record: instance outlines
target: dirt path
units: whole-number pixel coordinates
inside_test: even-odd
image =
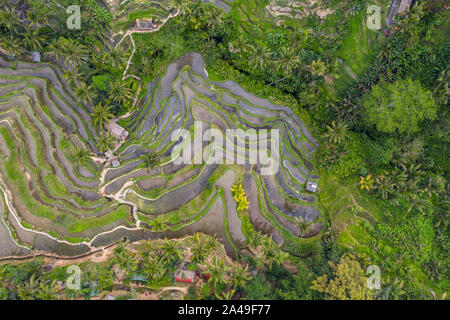
[[[167,291],[173,291],[173,290],[182,292],[185,296],[187,294],[188,290],[188,288],[186,287],[177,287],[173,286],[175,287],[166,287],[162,288],[160,292],[156,295],[158,296],[163,293]]]
[[[78,264],[88,261],[93,261],[91,262],[98,263],[103,262],[108,260],[109,258],[113,253],[113,251],[116,246],[117,245],[114,245],[106,249],[104,248],[100,250],[102,251],[93,253],[84,257],[70,260],[63,259],[59,259],[55,260],[48,258],[44,259],[48,262],[53,260],[52,266],[55,267],[62,267],[67,265]]]
[[[179,8],[176,13],[172,14],[168,14],[170,15],[156,28],[149,30],[142,30],[134,29],[126,31],[122,38],[117,44],[115,47],[116,48],[119,46],[126,37],[130,36],[130,38],[133,48],[132,52],[129,58],[125,69],[123,73],[122,80],[124,80],[128,71],[130,65],[136,49],[135,43],[132,35],[135,33],[150,33],[158,31],[161,27],[165,25],[166,22],[170,19],[179,15],[180,13]]]

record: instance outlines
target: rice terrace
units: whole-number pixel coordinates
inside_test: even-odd
[[[0,5],[0,281],[0,299],[27,300],[83,299],[102,300],[176,300],[193,299],[250,300],[445,299],[448,288],[448,140],[449,10],[443,1],[287,0],[3,0]]]

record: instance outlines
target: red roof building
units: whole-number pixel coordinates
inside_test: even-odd
[[[186,270],[178,270],[174,276],[175,280],[175,281],[179,282],[190,283],[194,283],[195,273],[194,271]]]

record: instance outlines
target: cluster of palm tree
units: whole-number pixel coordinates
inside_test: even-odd
[[[404,198],[408,204],[408,211],[415,210],[422,212],[429,206],[428,199],[439,198],[445,202],[446,194],[448,187],[445,179],[436,175],[426,178],[425,173],[421,168],[421,164],[410,163],[408,165],[398,162],[391,171],[386,170],[381,174],[375,177],[374,189],[379,197],[390,202],[394,205],[399,205],[399,199]]]
[[[111,106],[105,104],[105,105],[100,102],[93,108],[93,111],[90,116],[91,116],[91,121],[93,125],[101,131],[97,139],[97,145],[100,151],[104,152],[110,149],[114,145],[115,141],[111,134],[104,131],[105,126],[110,120],[114,118],[114,116],[111,112]]]
[[[127,248],[128,242],[124,241],[122,241],[114,248],[114,252],[113,263],[114,263],[118,264],[119,268],[124,271],[128,273],[130,273],[136,270],[138,262],[136,258],[136,254],[129,249]]]
[[[215,237],[208,236],[200,233],[195,233],[190,239],[189,244],[191,252],[191,260],[196,263],[203,264],[208,256],[218,247],[219,243]]]
[[[166,237],[161,244],[149,241],[145,241],[143,249],[139,251],[139,256],[141,260],[139,267],[139,272],[144,274],[149,284],[157,285],[162,283],[169,276],[169,272],[174,270],[179,264],[183,257],[181,248],[179,246],[177,241],[169,240]]]
[[[43,48],[43,47],[46,42],[47,34],[43,30],[43,26],[48,25],[47,17],[41,14],[41,13],[29,11],[25,15],[15,9],[13,5],[9,6],[5,5],[0,7],[0,47],[8,54],[16,57],[32,51],[38,51]]]
[[[234,53],[238,55],[240,61],[248,61],[249,67],[260,72],[267,72],[271,74],[277,73],[283,76],[277,82],[293,77],[301,71],[304,70],[308,72],[314,77],[322,77],[326,72],[327,68],[325,63],[320,59],[313,60],[311,64],[304,63],[306,55],[303,49],[296,47],[283,46],[278,52],[271,51],[268,47],[263,44],[259,43],[252,44],[245,40],[243,36],[241,36],[231,43]]]
[[[100,129],[100,133],[98,137],[96,142],[97,146],[101,152],[106,152],[104,151],[110,150],[116,141],[112,135],[104,130],[104,126],[115,116],[110,112],[112,106],[103,105],[100,101],[94,108],[91,114],[91,118],[92,124],[96,127]]]
[[[26,282],[22,284],[17,287],[17,291],[18,295],[21,300],[57,300],[59,297],[59,289],[56,280],[50,281],[51,280],[44,281],[40,281],[36,279],[35,274],[33,274],[30,279]]]
[[[47,273],[43,273],[43,261],[39,259],[34,259],[30,262],[19,265],[6,265],[0,266],[0,294],[8,291],[10,295],[14,291],[20,300],[55,300],[62,297],[62,293],[56,280],[51,280]],[[2,296],[2,298],[8,299],[8,296]]]
[[[264,266],[270,269],[273,263],[281,264],[287,259],[288,255],[286,252],[282,251],[280,247],[273,241],[271,236],[262,235],[260,231],[253,230],[250,234],[248,243],[246,248],[251,252],[255,261],[257,267],[262,267]]]
[[[138,251],[132,251],[127,248],[128,242],[121,242],[115,247],[114,254],[113,263],[118,264],[120,269],[125,271],[126,275],[143,274],[147,280],[148,284],[153,286],[162,284],[165,280],[169,279],[171,273],[176,269],[183,258],[182,250],[177,241],[166,239],[165,237],[160,244],[154,241],[145,241],[143,248]]]
[[[63,60],[67,65],[73,69],[78,67],[81,63],[87,61],[89,57],[89,55],[87,47],[80,43],[75,39],[69,38],[68,40],[64,37],[60,37],[52,42],[49,47],[51,53],[55,54],[55,55],[58,60]]]
[[[247,282],[251,280],[251,275],[248,269],[248,265],[244,265],[238,262],[231,266],[224,258],[220,258],[216,255],[215,255],[206,261],[206,269],[204,272],[209,275],[208,284],[210,288],[210,292],[214,292],[215,296],[219,299],[230,300],[236,292],[241,290]]]

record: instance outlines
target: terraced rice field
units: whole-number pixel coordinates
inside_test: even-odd
[[[55,64],[47,63],[35,64],[18,62],[14,65],[0,59],[0,180],[2,223],[0,227],[0,238],[4,244],[0,257],[29,255],[35,253],[45,253],[64,256],[75,256],[84,254],[126,237],[131,240],[166,237],[177,237],[198,232],[218,235],[230,255],[234,256],[247,241],[248,223],[254,228],[271,235],[277,243],[282,243],[284,238],[298,235],[294,217],[302,217],[316,222],[315,234],[320,231],[320,214],[315,196],[304,191],[305,181],[318,178],[314,163],[314,157],[318,144],[298,117],[288,108],[249,94],[233,81],[211,82],[204,68],[203,58],[198,53],[189,53],[167,67],[166,73],[146,85],[135,112],[118,122],[130,132],[130,136],[115,153],[121,161],[118,168],[106,167],[93,160],[79,166],[74,159],[76,147],[87,148],[97,158],[105,157],[96,147],[97,130],[92,126],[90,116],[92,106],[79,102],[63,79],[61,70]],[[204,133],[208,128],[229,129],[280,129],[280,169],[275,176],[261,175],[261,166],[252,164],[175,164],[171,157],[173,148],[181,144],[183,139],[173,139],[172,135],[178,129],[194,130],[194,121],[201,121]],[[230,189],[234,183],[242,183],[250,202],[249,210],[238,213]],[[141,155],[154,150],[163,155],[160,164],[152,169],[145,169]],[[211,142],[203,140],[202,145],[205,154],[211,151]],[[165,228],[155,229],[155,218],[164,221]]]

